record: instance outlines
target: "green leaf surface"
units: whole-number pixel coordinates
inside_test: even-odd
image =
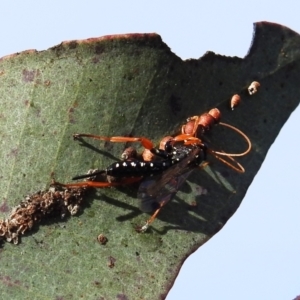
[[[203,113],[216,106],[222,111],[222,120],[243,130],[251,139],[253,148],[250,154],[240,159],[246,170],[245,174],[238,174],[216,160],[203,170],[194,171],[172,202],[163,209],[149,231],[143,234],[135,233],[134,226],[143,224],[148,217],[138,209],[135,186],[99,190],[86,197],[84,207],[78,216],[65,219],[49,218],[23,236],[21,245],[5,243],[1,250],[1,267],[0,282],[2,299],[163,299],[172,285],[183,262],[189,255],[221,229],[236,210],[281,128],[299,102],[300,88],[300,36],[287,28],[273,23],[256,23],[253,41],[249,53],[244,59],[220,56],[209,52],[199,59],[181,61],[156,34],[133,34],[65,42],[46,51],[28,51],[2,58],[0,64],[1,111],[0,116],[1,150],[1,219],[6,218],[14,207],[26,196],[48,188],[53,172],[57,181],[68,182],[74,175],[81,174],[92,168],[103,169],[120,157],[125,145],[86,140],[89,144],[73,141],[72,133],[91,133],[106,136],[145,136],[158,143],[162,137],[178,132],[187,117]],[[245,143],[236,133],[217,125],[208,136],[215,148],[240,152],[245,148]],[[229,107],[229,100],[236,92],[242,95],[242,103],[233,112]],[[250,96],[245,92],[253,80],[260,81],[261,87],[257,94]],[[108,239],[107,245],[100,245],[96,238],[102,232]],[[114,267],[107,266],[113,259]]]

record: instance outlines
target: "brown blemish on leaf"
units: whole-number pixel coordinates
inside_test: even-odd
[[[108,241],[107,237],[103,234],[99,234],[97,238],[97,240],[101,245],[105,245]]]
[[[22,78],[24,82],[30,82],[34,81],[35,77],[40,75],[40,71],[38,70],[30,70],[24,69],[22,72],[23,77]]]
[[[75,123],[75,118],[74,120],[73,114],[75,110],[73,107],[70,107],[68,110],[68,115],[69,123],[73,123],[71,124]]]
[[[101,282],[96,280],[92,283],[96,286],[99,287],[101,286]]]
[[[105,50],[105,46],[103,44],[99,43],[95,45],[95,54],[99,54],[98,55],[103,53]]]
[[[96,56],[92,58],[91,61],[91,62],[95,64],[99,62],[100,61],[100,57],[98,56]]]
[[[109,255],[108,262],[108,266],[109,268],[113,268],[115,265],[116,259],[114,257],[110,256]]]
[[[46,80],[45,82],[44,80],[44,84],[46,87],[50,86],[51,82],[50,80]]]
[[[4,200],[4,201],[0,206],[0,212],[5,213],[9,211],[10,209],[8,205],[7,204],[6,200]]]
[[[10,157],[16,157],[18,154],[18,149],[16,148],[12,148],[14,149],[11,149],[10,153],[7,155]]]
[[[126,295],[122,294],[118,294],[117,297],[118,300],[128,300],[128,297]]]
[[[75,40],[73,42],[72,40],[69,44],[68,43],[69,49],[76,49],[78,45],[77,41]]]

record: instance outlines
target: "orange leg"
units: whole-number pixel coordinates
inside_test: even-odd
[[[184,141],[184,145],[198,144],[201,145],[202,143],[202,142],[199,138],[191,136],[192,135],[186,134],[182,134],[180,135],[179,135],[173,138],[173,141],[177,142]]]
[[[53,181],[52,185],[56,185],[61,186],[67,188],[86,187],[102,188],[116,186],[131,184],[132,184],[141,180],[143,178],[141,177],[137,177],[133,178],[127,178],[119,182],[106,182],[88,181],[78,182],[74,183],[64,184],[57,182]],[[92,173],[91,176],[93,175]]]
[[[151,150],[150,149],[154,148],[153,142],[144,137],[120,137],[122,136],[116,137],[111,137],[99,136],[91,134],[75,134],[73,135],[74,139],[77,139],[81,137],[87,137],[96,139],[101,140],[113,142],[124,142],[122,143],[131,142],[140,142],[144,148]]]
[[[160,207],[157,209],[155,211],[150,218],[146,221],[145,225],[144,225],[136,231],[141,232],[145,232],[153,221],[154,221],[158,214],[162,208],[168,201],[162,201],[164,202],[160,203]]]

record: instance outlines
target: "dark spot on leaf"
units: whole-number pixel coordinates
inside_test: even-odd
[[[282,83],[280,84],[281,88],[284,88],[284,83]]]
[[[92,63],[94,63],[95,64],[99,62],[100,60],[99,56],[96,56],[91,59]]]
[[[126,295],[122,294],[118,294],[117,297],[118,300],[128,300],[128,297]]]
[[[24,82],[32,82],[34,79],[36,75],[36,71],[34,70],[30,70],[24,69],[22,72],[23,78],[22,78]]]
[[[68,44],[70,50],[71,49],[76,49],[78,45],[79,44],[75,41],[72,41]]]
[[[16,157],[18,153],[18,149],[17,148],[13,148],[8,155],[8,156],[12,157]]]
[[[263,119],[263,122],[266,123],[267,123],[267,119]]]
[[[100,281],[96,281],[95,279],[94,284],[96,286],[100,286],[101,285]]]
[[[127,74],[123,76],[123,78],[129,80],[130,81],[134,78],[132,74]]]
[[[223,82],[221,80],[219,83],[219,86],[222,86],[223,84]]]
[[[5,213],[9,211],[10,209],[6,202],[6,199],[0,206],[0,212]]]
[[[109,142],[110,141],[105,141],[104,143],[104,147],[106,151],[111,152],[113,148],[113,143]]]
[[[75,110],[74,107],[70,107],[68,110],[68,115],[69,123],[73,123],[71,124],[75,123],[74,115],[73,114]]]
[[[46,80],[45,79],[44,84],[46,87],[50,86],[51,82],[50,80]]]
[[[171,110],[175,115],[179,112],[181,111],[181,98],[179,97],[177,97],[172,94],[169,100],[169,105],[170,103]]]
[[[36,116],[39,117],[41,116],[41,109],[40,108],[36,110]]]
[[[115,265],[116,259],[114,257],[110,256],[109,255],[108,262],[108,266],[109,268],[113,268]]]
[[[101,43],[97,44],[96,43],[95,49],[95,53],[98,54],[102,54],[105,50],[105,46]]]
[[[0,281],[1,281],[3,285],[10,287],[13,287],[15,285],[10,276],[0,276]]]

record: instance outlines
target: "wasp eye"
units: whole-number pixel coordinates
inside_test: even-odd
[[[165,151],[168,153],[172,152],[173,148],[172,143],[172,141],[170,140],[166,142],[165,147]]]

